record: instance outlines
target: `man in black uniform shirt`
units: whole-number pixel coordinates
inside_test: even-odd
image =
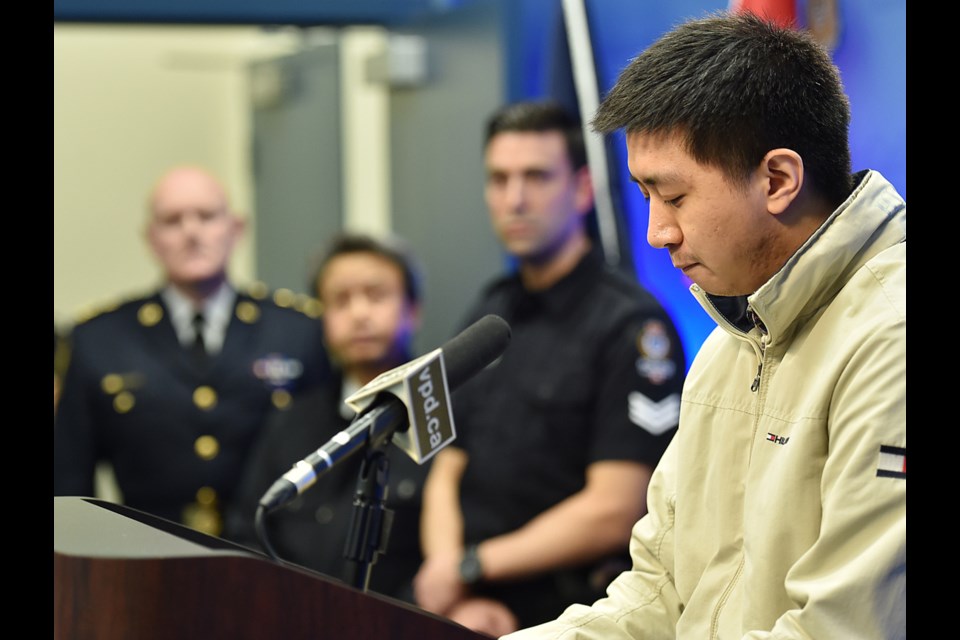
[[[244,223],[231,209],[224,189],[213,176],[199,167],[183,166],[166,171],[148,197],[147,239],[165,277],[160,289],[116,306],[78,324],[72,329],[70,359],[54,421],[54,495],[94,496],[97,464],[111,464],[121,500],[127,505],[214,535],[222,534],[223,510],[228,506],[250,448],[269,409],[286,407],[299,392],[323,381],[328,370],[320,321],[304,304],[308,296],[266,297],[266,291],[237,291],[227,277],[228,262]]]
[[[359,565],[344,558],[345,546],[350,533],[357,486],[364,454],[357,452],[320,476],[312,486],[288,505],[265,514],[264,542],[257,536],[255,520],[259,500],[282,475],[349,425],[356,414],[343,400],[380,374],[412,360],[411,343],[419,323],[419,277],[408,252],[395,241],[379,240],[368,236],[348,234],[334,240],[311,282],[322,304],[325,338],[335,373],[330,383],[295,401],[289,411],[275,412],[253,452],[227,525],[231,538],[255,548],[266,541],[278,557],[357,585],[362,576]],[[373,562],[368,587],[372,591],[411,601],[411,580],[421,561],[418,537],[421,493],[427,466],[419,466],[398,447],[390,445],[384,450],[389,466],[385,507],[394,513],[385,554]]]
[[[463,385],[452,397],[458,439],[436,455],[425,488],[421,532],[426,559],[414,582],[418,604],[476,630],[498,635],[556,617],[568,604],[593,601],[619,571],[629,568],[628,545],[632,525],[644,514],[648,478],[676,429],[685,360],[678,334],[663,307],[635,281],[607,266],[598,248],[593,245],[585,222],[594,205],[581,125],[556,105],[548,103],[521,103],[505,107],[488,121],[485,152],[487,201],[494,230],[519,268],[486,286],[465,323],[492,312],[512,325],[511,344],[500,360]]]

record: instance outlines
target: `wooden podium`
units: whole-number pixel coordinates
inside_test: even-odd
[[[133,509],[92,498],[54,497],[54,640],[220,640],[294,640],[299,638],[319,640],[486,640],[490,638],[396,599],[355,589],[349,584],[290,563],[278,562],[258,552]]]

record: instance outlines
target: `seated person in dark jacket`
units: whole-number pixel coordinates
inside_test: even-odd
[[[252,454],[239,493],[237,508],[227,519],[231,538],[260,549],[264,541],[255,536],[255,519],[259,500],[293,465],[318,449],[350,423],[356,413],[343,401],[378,375],[412,360],[411,342],[419,320],[417,275],[408,255],[395,241],[383,241],[360,235],[345,235],[336,239],[321,261],[313,283],[321,304],[325,341],[335,368],[332,383],[297,401],[288,411],[275,413]],[[364,454],[358,451],[317,478],[316,482],[289,504],[264,514],[266,542],[278,557],[353,584],[360,568],[344,556],[354,509],[353,504]],[[421,560],[418,538],[421,489],[427,466],[420,466],[392,443],[385,448],[389,466],[386,507],[395,514],[385,554],[373,562],[368,589],[410,601],[411,580]]]

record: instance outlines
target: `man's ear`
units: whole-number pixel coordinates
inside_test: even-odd
[[[243,239],[247,229],[247,221],[246,217],[232,211],[228,211],[228,215],[230,227],[230,253],[234,252]]]
[[[768,211],[776,216],[783,213],[798,196],[803,185],[804,175],[804,168],[801,156],[791,149],[783,148],[770,150],[764,157],[761,164],[761,172],[767,182],[766,195]]]
[[[230,212],[230,216],[232,221],[233,232],[236,239],[241,238],[246,233],[247,225],[247,217],[235,212]]]

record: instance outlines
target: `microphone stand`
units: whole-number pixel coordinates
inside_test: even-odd
[[[384,451],[389,442],[389,438],[381,442],[367,447],[366,454],[360,469],[354,500],[354,509],[344,553],[345,558],[351,562],[354,569],[352,584],[363,591],[367,591],[373,566],[380,555],[385,553],[393,520],[393,511],[384,507],[388,489],[389,462]]]

